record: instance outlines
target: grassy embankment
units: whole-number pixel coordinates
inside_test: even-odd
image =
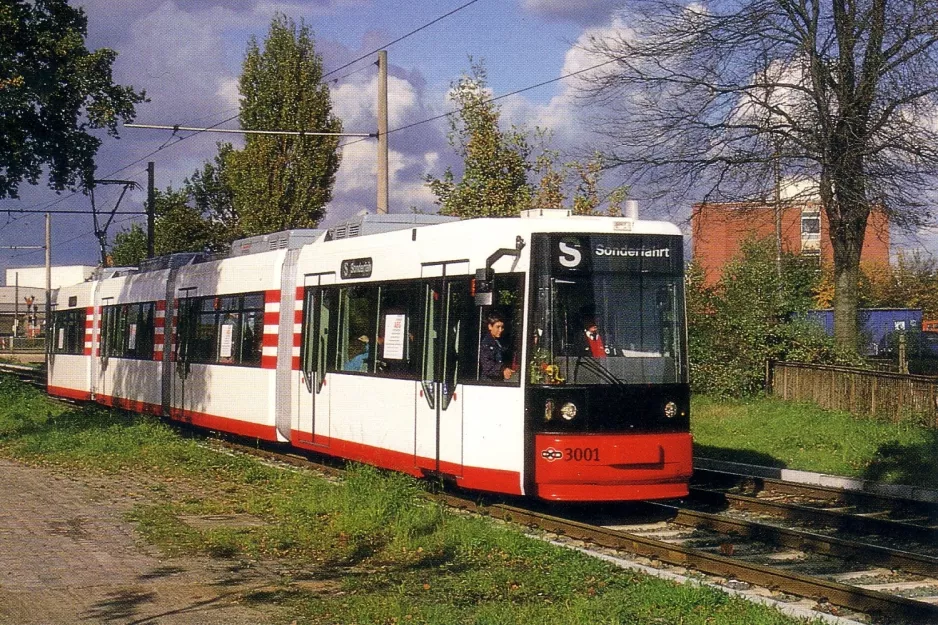
[[[822,410],[812,404],[794,403],[771,398],[760,398],[737,402],[694,397],[691,413],[696,455],[724,460],[849,476],[885,482],[938,488],[938,431],[911,423],[896,423],[852,416],[848,413]]]
[[[401,475],[390,475],[365,467],[356,467],[338,484],[308,473],[275,469],[251,459],[216,453],[182,437],[156,419],[92,407],[68,407],[53,403],[32,388],[0,375],[0,456],[69,469],[72,474],[108,475],[139,490],[140,502],[131,515],[145,536],[171,556],[201,555],[242,560],[275,560],[289,571],[269,589],[243,598],[259,607],[276,605],[300,623],[578,623],[782,625],[796,622],[776,612],[711,590],[678,585],[623,571],[597,560],[526,537],[519,530],[478,518],[454,514],[422,498],[422,485]],[[246,529],[194,529],[180,520],[181,516],[247,512],[263,519],[266,524]]]

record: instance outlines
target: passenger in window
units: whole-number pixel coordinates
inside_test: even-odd
[[[603,339],[599,329],[599,322],[595,313],[591,307],[587,307],[580,313],[583,330],[578,339],[577,348],[577,354],[583,356],[590,356],[596,358],[605,358],[607,354]]]
[[[361,352],[346,361],[343,365],[343,371],[366,372],[370,354],[370,342],[368,336],[360,336],[356,341],[360,347]],[[350,344],[350,349],[353,347]]]
[[[487,332],[481,341],[479,358],[480,364],[480,374],[482,378],[495,381],[508,381],[514,373],[510,366],[505,364],[505,349],[500,340],[505,330],[505,321],[503,316],[496,312],[490,312],[486,319],[487,325]]]

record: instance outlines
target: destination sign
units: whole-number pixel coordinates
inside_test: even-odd
[[[341,262],[340,274],[342,279],[352,279],[367,278],[372,275],[373,265],[373,261],[369,256],[368,258],[348,259]]]
[[[681,236],[655,235],[571,235],[552,237],[552,265],[555,273],[628,272],[673,274],[682,271],[683,257],[683,242]]]

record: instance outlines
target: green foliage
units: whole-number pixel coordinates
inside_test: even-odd
[[[530,208],[534,192],[526,179],[532,168],[528,160],[531,150],[526,132],[513,127],[505,133],[499,129],[500,108],[488,99],[486,70],[481,63],[472,63],[470,75],[463,76],[451,86],[451,99],[458,108],[458,113],[450,117],[449,142],[464,161],[463,178],[457,182],[451,169],[447,168],[442,178],[427,175],[426,182],[437,198],[441,214],[465,218],[515,216],[522,210]]]
[[[207,220],[216,226],[219,246],[222,242],[231,242],[243,236],[234,204],[234,192],[231,186],[227,165],[229,157],[234,151],[232,144],[218,142],[217,151],[213,161],[205,162],[201,170],[195,171],[191,177],[185,181],[185,188],[189,195],[192,206]]]
[[[88,187],[93,179],[95,154],[102,140],[88,133],[89,129],[106,128],[110,135],[116,136],[118,120],[133,121],[136,104],[145,101],[145,93],[112,83],[111,70],[117,53],[107,48],[91,52],[85,46],[87,19],[82,9],[70,7],[65,0],[5,0],[0,6],[0,155],[0,198],[17,196],[18,185],[23,181],[36,185],[44,167],[48,169],[48,185],[55,190],[78,186]]]
[[[132,224],[129,229],[123,229],[115,235],[109,255],[113,266],[122,267],[138,266],[142,260],[147,257],[147,234],[139,224]]]
[[[620,205],[627,193],[627,187],[615,188],[603,198],[600,185],[605,162],[598,153],[586,161],[575,161],[559,164],[559,153],[546,147],[552,134],[547,130],[535,128],[533,142],[526,130],[513,126],[506,132],[499,127],[500,108],[493,102],[487,88],[487,74],[483,64],[471,62],[471,72],[452,84],[450,98],[457,108],[456,114],[450,117],[449,143],[463,160],[463,178],[457,181],[451,168],[447,168],[441,179],[427,174],[426,182],[437,199],[441,214],[464,218],[516,216],[522,210],[532,208],[559,209],[568,206],[576,215],[600,215],[599,206],[606,200],[609,215],[621,215]],[[529,175],[536,177],[536,184],[530,184]]]
[[[187,180],[185,188],[176,190],[169,188],[155,193],[154,248],[156,257],[177,252],[218,251],[224,250],[236,231],[233,225],[213,218],[212,214],[205,214],[194,199],[196,192],[196,184]],[[137,266],[146,256],[146,234],[141,226],[134,224],[116,235],[111,246],[110,256],[113,264],[119,266]],[[196,179],[200,184],[203,179]]]
[[[293,228],[314,228],[324,215],[325,205],[329,202],[340,159],[337,149],[339,138],[335,136],[281,136],[247,135],[244,150],[230,150],[224,157],[234,207],[242,233],[249,236]],[[253,38],[249,44],[239,83],[241,97],[240,124],[243,129],[301,131],[338,133],[342,131],[341,121],[332,114],[329,89],[322,81],[322,62],[315,50],[312,33],[302,20],[299,26],[279,13],[272,21],[262,50]]]
[[[818,325],[798,319],[813,306],[812,294],[817,278],[815,270],[796,256],[785,255],[781,279],[776,268],[774,243],[749,240],[744,243],[738,256],[728,263],[719,282],[706,287],[701,270],[693,264],[687,275],[687,299],[691,379],[695,391],[724,396],[748,396],[763,388],[765,364],[767,359],[831,363],[853,362],[850,356],[837,351],[833,342]]]
[[[930,488],[938,488],[938,434],[934,429],[906,422],[894,423],[872,418],[856,417],[844,412],[824,410],[810,403],[795,403],[774,398],[750,398],[744,401],[728,401],[697,395],[692,402],[692,427],[696,455],[717,459],[856,477],[893,483],[913,484]]]

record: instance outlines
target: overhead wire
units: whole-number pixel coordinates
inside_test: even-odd
[[[416,34],[458,12],[478,2],[480,0],[470,0],[463,4],[373,50],[361,55],[350,61],[322,75],[322,80],[363,60]],[[172,147],[192,137],[212,129],[237,118],[236,114],[206,128],[178,138],[176,141],[172,141],[175,133],[158,148],[122,167],[104,175],[105,179],[111,177],[147,159],[166,148]],[[49,212],[48,209],[79,194],[78,190],[74,191],[45,205],[37,204],[27,208],[16,211],[5,211],[0,208],[0,212],[13,212],[24,213],[24,216],[8,220],[8,224],[24,218],[28,213],[40,213]],[[336,78],[333,83],[368,69],[368,66]],[[64,212],[73,212],[77,214],[90,214],[91,211],[60,211]],[[225,109],[225,113],[234,109]],[[404,129],[400,128],[388,133]],[[345,147],[346,144],[338,147]]]
[[[578,70],[555,78],[546,80],[500,95],[483,100],[480,104],[486,104],[494,102],[576,76],[602,67],[618,61],[618,58],[613,58],[583,69]],[[401,126],[388,131],[388,135],[455,115],[461,112],[462,108],[457,109],[422,120]],[[339,145],[339,148],[344,148],[368,139],[369,138],[362,138],[349,141]]]

